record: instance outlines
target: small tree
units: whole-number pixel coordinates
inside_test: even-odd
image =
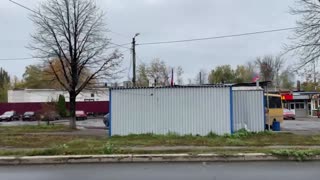
[[[95,80],[102,81],[114,77],[120,67],[122,54],[116,50],[112,50],[110,40],[106,35],[107,32],[105,20],[105,15],[98,5],[92,0],[47,0],[40,3],[39,9],[33,14],[31,14],[31,19],[34,24],[35,30],[31,37],[33,40],[29,47],[39,56],[44,57],[49,57],[43,59],[45,65],[50,67],[50,71],[55,80],[69,93],[70,110],[71,116],[70,123],[70,127],[76,129],[75,109],[76,105],[76,98],[83,89],[90,87],[91,82]],[[59,63],[59,66],[55,66],[55,63]],[[89,73],[85,72],[89,69]]]
[[[66,117],[67,114],[66,107],[65,97],[63,95],[59,95],[58,104],[57,102],[57,107],[58,113],[59,113],[61,117]]]
[[[225,83],[233,83],[235,79],[235,75],[234,71],[230,65],[221,65],[223,66],[218,66],[214,69],[213,69],[209,75],[208,80],[210,84]]]
[[[41,108],[38,114],[39,117],[37,117],[39,126],[40,124],[40,120],[43,120],[47,122],[47,125],[49,125],[51,120],[52,121],[55,120],[55,113],[53,112],[56,112],[56,104],[53,102],[48,102],[43,104],[42,103]]]
[[[0,68],[0,102],[7,102],[8,97],[7,94],[7,90],[9,89],[10,83],[10,77],[9,75],[4,69]]]

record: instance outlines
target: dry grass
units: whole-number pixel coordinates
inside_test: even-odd
[[[218,136],[212,133],[207,136],[195,136],[189,135],[181,136],[175,133],[171,133],[164,135],[145,134],[141,135],[115,136],[108,138],[78,136],[70,134],[54,134],[50,135],[42,132],[68,132],[70,130],[63,126],[37,126],[33,127],[29,126],[22,126],[20,127],[0,127],[1,132],[0,137],[0,155],[50,155],[73,154],[102,154],[125,153],[212,153],[218,153],[261,152],[270,152],[270,150],[262,147],[272,145],[320,145],[320,135],[306,136],[287,133],[275,133],[265,132],[259,133],[239,132],[233,135]],[[154,146],[206,146],[210,147],[202,150],[196,149],[184,149],[162,150],[141,150],[132,150],[127,147],[151,147]],[[237,146],[242,147],[241,150],[237,149],[228,149],[214,148],[223,146]],[[16,151],[16,148],[25,148],[25,150]],[[29,148],[35,148],[31,151]]]
[[[22,126],[0,126],[0,133],[3,134],[18,134],[31,133],[35,133],[52,132],[68,132],[73,131],[66,126],[62,125],[24,125]]]

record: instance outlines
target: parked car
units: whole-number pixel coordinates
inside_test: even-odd
[[[86,120],[87,118],[87,114],[83,111],[81,110],[77,110],[75,113],[76,117],[76,120]]]
[[[22,120],[25,121],[35,121],[36,119],[36,113],[32,111],[27,111],[29,112],[25,112],[22,117]]]
[[[289,110],[290,109],[284,109],[283,112],[283,119],[287,120],[290,119],[295,120],[295,113],[294,112]]]
[[[103,122],[107,128],[109,128],[110,122],[110,114],[109,113],[107,114],[103,117]]]
[[[4,113],[0,116],[0,121],[8,121],[19,120],[20,118],[20,116],[14,111],[8,111]]]

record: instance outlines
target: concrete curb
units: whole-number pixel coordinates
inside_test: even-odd
[[[260,153],[247,153],[245,154],[226,155],[208,154],[200,154],[196,155],[184,154],[130,154],[108,155],[85,155],[51,156],[38,156],[10,157],[0,157],[0,165],[18,165],[57,164],[67,164],[90,163],[124,163],[159,162],[232,162],[255,161],[295,161],[296,159],[292,157],[284,157],[276,156],[268,154]],[[314,156],[305,160],[311,160],[316,161],[320,160],[320,156]]]

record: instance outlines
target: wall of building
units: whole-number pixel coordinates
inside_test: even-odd
[[[145,134],[144,133],[166,134],[172,132],[180,134],[206,135],[211,132],[221,135],[227,133],[231,133],[232,126],[231,125],[232,118],[231,107],[231,88],[226,86],[214,87],[186,87],[164,88],[125,89],[115,89],[111,90],[111,97],[110,101],[111,109],[111,135]]]
[[[39,102],[49,102],[53,100],[57,102],[59,95],[64,95],[66,99],[66,102],[69,102],[69,96],[68,92],[59,90],[49,89],[26,89],[24,90],[8,90],[8,102],[14,103],[18,103]],[[78,95],[76,101],[109,101],[109,90],[106,88],[100,88],[102,89],[86,90],[85,90]]]
[[[0,103],[0,115],[7,111],[11,111],[13,110],[17,112],[18,114],[22,114],[25,112],[29,111],[33,111],[35,112],[40,111],[45,103],[41,103],[38,102],[34,103]],[[109,112],[109,102],[107,101],[97,101],[93,102],[77,102],[76,109],[78,110],[82,110],[86,112],[91,112],[95,114],[105,114]],[[69,107],[69,103],[66,103],[66,106]]]

